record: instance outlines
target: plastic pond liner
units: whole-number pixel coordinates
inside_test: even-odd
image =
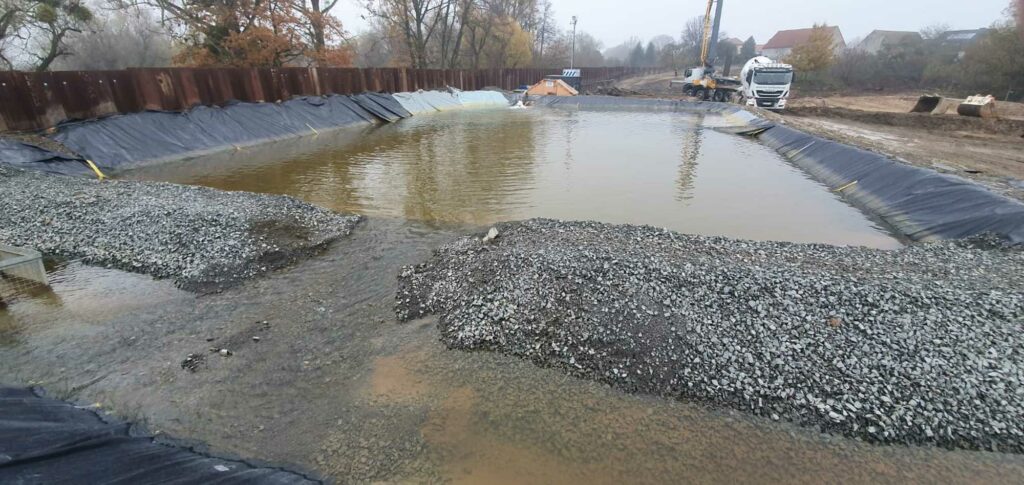
[[[152,483],[172,481],[178,483],[248,483],[274,485],[316,484],[322,481],[276,467],[254,465],[237,459],[221,459],[177,444],[167,439],[157,440],[142,429],[87,408],[43,396],[38,390],[0,387],[0,483]]]
[[[102,171],[114,171],[139,165],[182,158],[280,139],[314,134],[339,127],[397,121],[413,115],[460,108],[508,106],[505,96],[497,92],[453,92],[384,93],[367,93],[351,96],[301,97],[280,103],[234,103],[221,107],[197,107],[184,113],[146,112],[62,124],[53,138],[83,156],[79,159],[15,141],[0,139],[0,154],[4,163],[56,173],[92,175],[94,171],[83,160],[91,160]],[[988,190],[967,180],[902,163],[882,155],[770,123],[731,104],[659,99],[597,96],[531,98],[537,106],[563,109],[598,110],[664,111],[719,114],[728,122],[723,131],[754,136],[863,209],[885,221],[912,240],[961,238],[991,232],[1015,244],[1024,242],[1024,204]]]

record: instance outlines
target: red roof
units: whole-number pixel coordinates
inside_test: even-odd
[[[808,42],[813,31],[813,27],[812,28],[799,29],[778,31],[763,47],[765,49],[776,49],[791,48]],[[838,27],[834,26],[825,27],[830,30],[834,39],[841,45],[845,44],[841,33]]]

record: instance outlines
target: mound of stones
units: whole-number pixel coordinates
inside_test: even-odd
[[[403,321],[436,313],[443,342],[455,349],[498,351],[631,391],[661,395],[735,409],[774,420],[784,420],[874,442],[936,445],[941,447],[1024,452],[1024,250],[982,238],[967,241],[918,244],[893,251],[811,244],[746,241],[681,234],[650,227],[542,220],[500,224],[485,237],[464,237],[439,248],[426,263],[402,269],[396,312]]]

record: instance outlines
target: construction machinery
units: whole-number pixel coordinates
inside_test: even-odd
[[[701,48],[701,66],[688,69],[684,72],[684,79],[671,81],[671,85],[682,85],[683,94],[703,100],[722,102],[738,101],[749,106],[758,106],[770,109],[784,109],[793,75],[792,66],[776,62],[766,57],[760,56],[748,61],[741,72],[740,79],[718,75],[714,66],[717,56],[717,46],[724,0],[708,0],[704,20]]]
[[[785,108],[793,77],[793,69],[791,65],[777,62],[765,56],[757,56],[747,61],[740,73],[741,86],[738,94],[737,101],[748,106],[755,106],[773,110],[781,110]]]

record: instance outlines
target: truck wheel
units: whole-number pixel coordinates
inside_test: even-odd
[[[724,96],[724,92],[720,90],[716,90],[713,95],[712,97],[713,101],[718,102],[724,101],[723,100]]]
[[[685,86],[683,90],[683,94],[686,96],[692,96],[694,95],[694,91],[692,87],[693,86]]]
[[[707,95],[707,90],[703,88],[699,88],[694,92],[694,96],[699,100],[702,101],[706,101],[707,99],[708,93]]]

